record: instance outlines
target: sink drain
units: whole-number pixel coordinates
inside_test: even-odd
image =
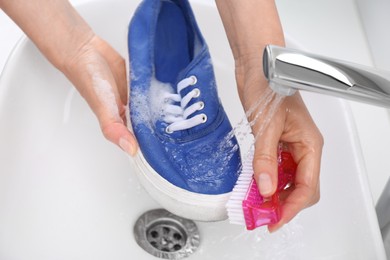
[[[134,235],[137,242],[143,249],[154,256],[166,259],[181,259],[187,257],[193,253],[199,245],[199,233],[196,225],[193,221],[179,217],[163,209],[156,209],[144,213],[137,221],[134,227]]]

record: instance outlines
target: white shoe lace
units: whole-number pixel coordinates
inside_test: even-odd
[[[177,85],[177,94],[173,94],[171,93],[164,96],[165,103],[164,110],[164,121],[170,124],[164,130],[168,133],[172,133],[176,131],[185,130],[196,126],[206,122],[208,117],[204,113],[188,118],[191,115],[197,111],[204,109],[204,103],[201,101],[195,103],[187,107],[187,106],[192,99],[200,96],[200,90],[197,88],[195,88],[188,93],[183,97],[181,97],[180,92],[189,86],[195,85],[198,79],[194,76],[191,76],[180,81]],[[176,103],[180,103],[180,106],[175,104]]]

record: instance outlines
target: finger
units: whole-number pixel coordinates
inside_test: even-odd
[[[126,122],[125,118],[126,112],[125,105],[123,105],[121,99],[115,79],[107,68],[102,74],[103,75],[102,79],[97,78],[93,79],[101,86],[94,87],[95,91],[97,89],[96,93],[98,98],[98,106],[95,106],[97,114],[104,136],[110,141],[117,145],[130,155],[133,156],[136,154],[138,146],[134,136],[130,132],[126,126]],[[104,77],[107,80],[103,80]],[[96,82],[94,82],[95,86]]]
[[[302,210],[318,202],[320,197],[319,191],[319,177],[320,167],[319,158],[322,152],[313,150],[310,154],[305,155],[303,159],[298,162],[297,172],[296,173],[295,186],[294,190],[290,193],[282,204],[281,216],[281,220],[277,223],[268,227],[271,233],[275,231],[285,224],[289,222]]]
[[[282,215],[281,219],[278,223],[274,224],[268,226],[268,229],[271,233],[276,231],[289,222],[302,210],[313,205],[319,201],[320,195],[319,187],[318,186],[316,193],[316,194],[313,198],[310,203],[307,203],[306,199],[302,199],[300,203],[299,201],[299,197],[304,198],[302,197],[307,196],[304,191],[300,190],[291,193],[291,202],[286,202],[282,207]]]
[[[277,152],[280,135],[281,130],[277,127],[273,127],[273,125],[270,125],[259,138],[257,138],[255,145],[255,149],[253,163],[254,175],[258,185],[260,193],[263,197],[270,197],[275,191],[277,186],[278,174],[277,170],[278,166]]]
[[[105,125],[102,125],[102,131],[106,139],[117,145],[124,151],[130,155],[133,156],[135,155],[138,149],[138,145],[134,136],[133,135],[127,128],[123,123],[117,122],[112,122],[114,123],[109,123]]]
[[[125,115],[126,111],[125,106],[118,105],[119,100],[111,98],[110,101],[109,94],[104,101],[100,103],[99,110],[96,114],[98,118],[100,125],[102,131],[106,139],[119,146],[123,150],[130,155],[133,156],[136,154],[138,147],[137,141],[132,133],[128,129],[126,125]]]

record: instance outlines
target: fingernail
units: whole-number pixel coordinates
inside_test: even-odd
[[[126,139],[124,138],[120,138],[119,143],[119,145],[122,149],[123,150],[131,156],[134,156],[136,152],[136,150],[134,146]]]
[[[272,189],[272,181],[270,175],[267,173],[260,173],[258,177],[258,184],[260,192],[263,196],[266,195],[271,195]]]
[[[269,233],[272,233],[270,234],[274,233],[279,230],[285,225],[283,224],[281,225],[279,227],[279,225],[276,227],[268,228]]]

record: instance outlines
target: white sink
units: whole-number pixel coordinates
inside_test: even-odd
[[[29,40],[23,39],[14,50],[0,79],[0,259],[25,260],[57,260],[155,259],[136,244],[133,235],[133,226],[138,217],[147,210],[159,207],[140,186],[135,176],[135,169],[126,155],[103,138],[96,119],[86,104],[66,79],[46,61]],[[360,148],[348,105],[344,101],[330,97],[304,93],[304,99],[325,140],[321,173],[321,201],[316,205],[304,211],[292,222],[271,236],[264,228],[248,233],[244,227],[230,225],[226,222],[212,223],[198,223],[201,242],[199,248],[189,259],[375,259],[386,259],[373,204],[368,186]],[[229,47],[214,2],[203,0],[193,0],[193,6],[200,26],[209,45],[214,62],[220,94],[233,124],[238,123],[243,115],[235,87],[233,64]],[[113,45],[123,56],[127,56],[127,26],[138,1],[122,0],[83,1],[77,8],[97,33]],[[290,47],[299,47],[289,39]]]

